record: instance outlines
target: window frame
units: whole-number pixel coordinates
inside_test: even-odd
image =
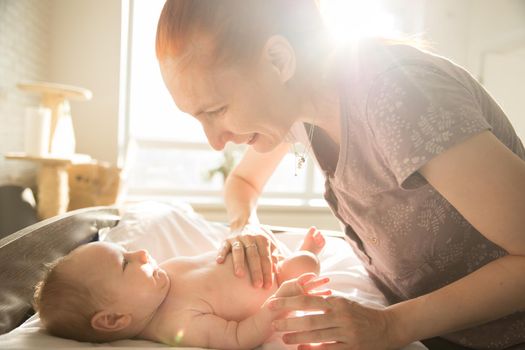
[[[134,116],[132,100],[133,96],[133,74],[134,70],[133,61],[133,49],[136,44],[134,34],[135,30],[136,0],[130,0],[128,15],[128,41],[127,60],[128,64],[126,85],[126,117],[122,124],[121,136],[125,146],[121,148],[126,164],[129,164],[132,156],[132,147],[142,150],[155,149],[162,149],[196,151],[204,151],[217,152],[204,142],[189,142],[166,139],[162,137],[156,138],[133,135],[132,126]],[[316,192],[316,176],[323,176],[320,172],[316,174],[314,161],[310,155],[308,160],[298,172],[304,172],[305,179],[303,190],[299,192],[291,192],[273,191],[267,188],[262,194],[259,202],[265,205],[273,206],[314,207],[327,207],[321,192]],[[223,188],[215,190],[189,190],[161,187],[150,187],[128,182],[126,194],[129,199],[164,198],[185,198],[191,203],[222,203]],[[179,111],[182,118],[188,117]],[[289,170],[293,173],[294,169]]]

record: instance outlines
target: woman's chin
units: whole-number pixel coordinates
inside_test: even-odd
[[[267,153],[273,151],[276,147],[277,145],[272,142],[268,142],[265,140],[259,139],[258,141],[249,146],[254,150],[259,153]]]

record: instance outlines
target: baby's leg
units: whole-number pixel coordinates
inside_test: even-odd
[[[279,262],[279,271],[277,275],[277,281],[279,285],[283,282],[300,276],[305,273],[312,272],[319,275],[320,269],[320,265],[319,260],[316,255],[309,251],[302,250],[297,252],[283,260]]]
[[[307,233],[301,246],[300,250],[306,250],[316,254],[320,253],[324,246],[326,242],[324,237],[321,232],[314,227],[310,227]]]
[[[320,263],[317,254],[321,251],[325,244],[325,240],[322,234],[315,227],[311,227],[306,235],[300,250],[291,256],[283,260],[279,264],[279,268],[280,272],[278,273],[277,278],[279,285],[283,282],[292,278],[296,278],[305,273],[311,272],[319,274],[320,270]]]

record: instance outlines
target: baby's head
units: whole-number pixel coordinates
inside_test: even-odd
[[[53,264],[44,279],[36,287],[34,303],[44,325],[51,334],[80,341],[103,342],[135,337],[144,329],[166,297],[170,287],[170,279],[166,272],[160,268],[145,250],[130,252],[115,244],[96,242],[79,247]]]

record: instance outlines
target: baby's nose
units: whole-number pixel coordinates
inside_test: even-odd
[[[148,262],[149,260],[147,251],[143,249],[142,249],[134,252],[133,254],[139,262],[144,264]]]

